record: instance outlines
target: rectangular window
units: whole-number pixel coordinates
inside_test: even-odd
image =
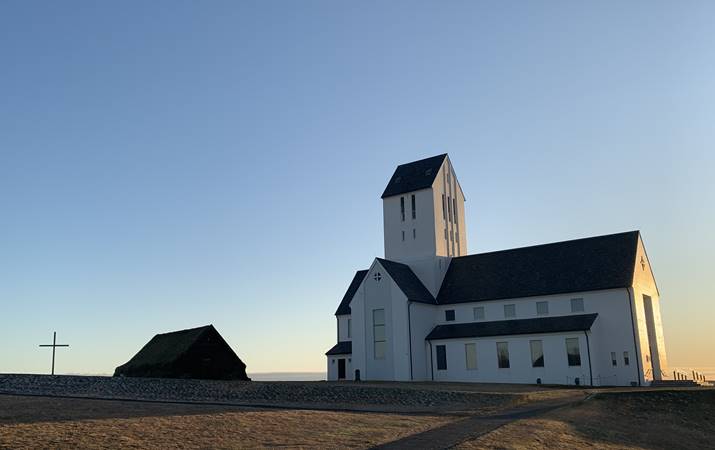
[[[541,340],[531,340],[530,343],[532,367],[544,367],[543,344]]]
[[[579,340],[579,338],[566,338],[566,345],[568,361],[568,366],[580,366],[581,364]]]
[[[446,227],[444,230],[444,234],[445,240],[448,240],[448,232]]]
[[[473,308],[474,316],[474,320],[484,320],[485,318],[485,308],[480,306],[481,307],[477,307]]]
[[[437,345],[436,347],[437,363],[437,369],[440,370],[447,370],[446,348],[445,345]]]
[[[405,222],[405,201],[404,197],[402,197],[400,198],[401,216],[401,221]]]
[[[616,352],[611,352],[612,365],[613,367],[617,367],[617,361]]]
[[[446,207],[445,194],[442,194],[442,202],[443,218],[445,222],[447,219],[446,211]]]
[[[548,303],[547,301],[544,301],[540,302],[536,302],[536,305],[537,315],[547,315],[549,312]]]
[[[465,348],[466,370],[477,370],[477,365],[476,344],[474,343],[465,343]]]
[[[510,366],[509,355],[508,342],[496,342],[497,349],[498,365],[499,368],[509,368]]]
[[[457,205],[456,198],[453,198],[453,207],[454,223],[457,224],[458,218],[457,209]]]
[[[571,311],[572,313],[579,312],[583,312],[584,310],[584,303],[583,298],[573,298],[570,300],[571,306]]]
[[[504,317],[507,318],[512,318],[516,317],[515,304],[507,304],[505,305],[504,306]]]
[[[411,207],[412,219],[416,219],[416,201],[415,196],[413,193],[411,196]]]
[[[450,197],[447,197],[448,215],[448,219],[451,223],[452,221],[452,208],[451,201]]]
[[[629,366],[629,353],[628,351],[624,351],[623,353],[624,363],[625,366]]]
[[[386,345],[385,320],[385,314],[384,309],[375,309],[373,312],[373,326],[374,348],[374,359],[385,359]]]
[[[350,338],[351,338],[351,319],[347,319],[347,337]]]
[[[446,310],[445,313],[445,321],[454,321],[455,319],[455,310]]]
[[[416,239],[416,229],[413,228],[413,234],[412,232],[413,236],[413,240]]]
[[[405,232],[403,229],[402,234],[402,241],[405,241]]]

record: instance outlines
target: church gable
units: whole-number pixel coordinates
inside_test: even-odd
[[[649,259],[641,236],[639,233],[636,254],[634,259],[633,278],[633,287],[639,287],[646,291],[654,290],[659,295],[657,285]]]
[[[407,298],[410,301],[433,304],[435,304],[435,299],[429,291],[409,267],[405,264],[387,260],[380,258],[375,259],[385,270]]]

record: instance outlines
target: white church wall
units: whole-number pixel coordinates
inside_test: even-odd
[[[391,284],[392,338],[392,351],[393,379],[399,381],[410,381],[410,362],[408,332],[408,312],[407,314],[408,303],[407,298],[394,282]]]
[[[436,306],[436,324],[442,324],[474,322],[474,307],[484,307],[486,321],[508,320],[504,315],[504,305],[515,305],[516,319],[522,319],[596,313],[600,314],[592,327],[590,343],[594,382],[600,385],[626,385],[638,380],[638,368],[634,358],[637,354],[634,342],[628,295],[626,289],[606,290],[499,300]],[[571,312],[571,301],[575,297],[583,300],[584,311]],[[548,314],[537,314],[537,302],[548,302]],[[455,321],[446,322],[445,317],[445,310],[455,310]],[[616,353],[617,365],[613,366],[610,352]],[[624,352],[628,352],[629,366],[625,365]]]
[[[394,371],[393,360],[394,356],[393,347],[394,333],[392,303],[392,294],[394,282],[389,276],[388,272],[375,260],[362,285],[364,290],[364,308],[363,312],[364,328],[364,335],[365,369],[361,374],[363,379],[370,380],[394,380]],[[376,359],[374,349],[373,311],[377,309],[384,309],[386,342],[384,359]],[[379,271],[381,279],[379,281],[375,280],[375,276]]]
[[[337,332],[338,342],[347,341],[351,341],[351,337],[349,335],[349,328],[348,323],[350,320],[350,328],[352,328],[352,322],[351,315],[341,315],[337,317],[337,325],[338,329]]]
[[[640,350],[639,355],[641,364],[644,369],[644,382],[648,382],[654,379],[673,378],[669,373],[664,337],[662,319],[660,311],[660,298],[652,270],[642,239],[639,239],[634,272],[633,298],[636,320],[636,324]],[[649,334],[649,312],[645,304],[644,295],[650,297],[652,308],[651,334],[655,336],[653,340]]]
[[[422,381],[431,379],[430,365],[428,348],[424,339],[435,326],[436,308],[435,306],[416,302],[412,302],[410,308],[412,344],[412,376],[414,381]]]
[[[435,233],[433,225],[434,221],[434,206],[432,202],[432,189],[428,188],[383,199],[383,211],[385,258],[392,261],[405,262],[416,259],[426,258],[435,255]],[[415,194],[416,210],[416,217],[412,219],[411,198]],[[403,222],[401,211],[401,198],[404,198],[405,208],[405,218]]]
[[[327,380],[332,381],[338,381],[338,369],[339,359],[344,359],[346,366],[346,380],[353,380],[352,355],[328,355],[327,358]]]
[[[430,256],[432,257],[412,260],[406,263],[429,291],[432,295],[436,297],[438,293],[447,270],[451,259],[450,257],[442,257]]]
[[[366,341],[367,325],[365,317],[365,285],[367,281],[367,276],[357,290],[350,303],[351,308],[352,330],[352,358],[351,371],[349,379],[353,379],[356,369],[360,370],[361,378],[364,379],[366,371],[366,358],[367,354]]]
[[[587,342],[583,332],[578,333],[546,334],[441,340],[432,341],[432,364],[434,368],[434,380],[439,381],[482,382],[535,384],[539,377],[546,384],[574,384],[577,377],[582,385],[590,382]],[[566,338],[578,338],[581,362],[579,366],[568,366]],[[532,368],[530,344],[531,340],[542,340],[544,359],[544,368]],[[507,342],[509,351],[509,368],[499,368],[497,357],[497,342]],[[465,347],[469,342],[476,345],[477,364],[475,369],[467,369]],[[446,345],[447,370],[438,370],[437,361],[437,345]]]

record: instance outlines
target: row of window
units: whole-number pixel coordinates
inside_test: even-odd
[[[452,198],[442,193],[442,199],[443,219],[446,223],[448,221],[457,224],[458,222],[458,216],[457,203],[456,198]]]
[[[565,343],[567,358],[569,366],[581,366],[579,338],[566,338]],[[545,367],[543,344],[542,340],[530,340],[531,362],[532,367]],[[497,368],[510,368],[509,342],[496,342]],[[476,343],[464,343],[465,355],[465,364],[467,370],[477,370],[477,358]],[[447,370],[447,366],[446,345],[436,345],[437,366],[437,370]],[[626,356],[628,352],[623,352]]]
[[[571,313],[584,312],[584,302],[583,298],[572,298],[570,301]],[[516,318],[516,304],[505,304],[503,307],[503,317],[506,319]],[[538,301],[536,304],[536,315],[549,315],[549,301]],[[483,306],[473,307],[473,319],[476,321],[481,321],[486,320],[485,307]],[[455,310],[445,310],[445,321],[453,321],[456,319]]]
[[[411,197],[411,215],[412,219],[416,219],[416,199],[414,194],[412,194]],[[401,221],[405,222],[405,198],[404,196],[400,198],[401,214]]]

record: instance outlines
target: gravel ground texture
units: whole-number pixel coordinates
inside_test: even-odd
[[[447,386],[437,389],[433,386],[387,383],[285,382],[260,382],[174,379],[136,378],[85,376],[64,376],[9,374],[0,374],[0,394],[55,396],[132,400],[278,406],[314,409],[343,409],[373,411],[418,412],[453,412],[488,413],[526,401],[526,395],[522,393],[478,392],[462,389],[459,385]]]

